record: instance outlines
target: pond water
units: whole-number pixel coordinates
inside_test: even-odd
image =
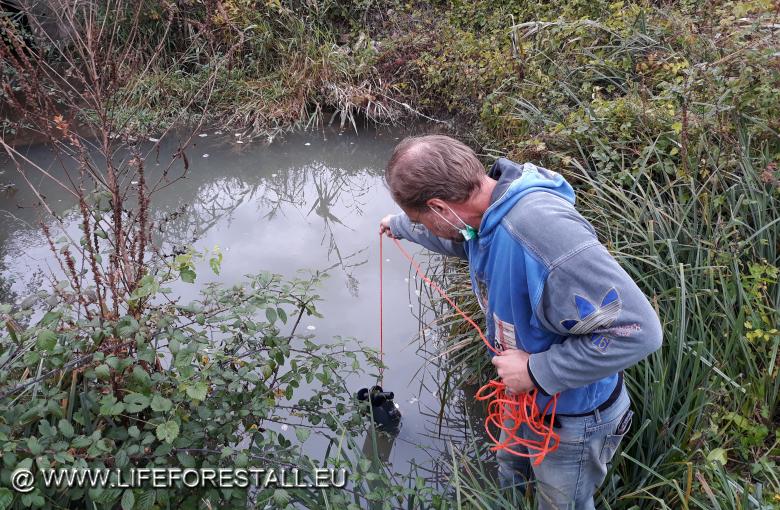
[[[165,241],[177,245],[192,243],[199,251],[219,247],[224,254],[221,275],[213,275],[205,261],[198,268],[195,284],[179,283],[172,288],[185,302],[196,297],[199,286],[217,279],[227,285],[241,281],[245,274],[267,270],[294,278],[298,269],[327,269],[330,275],[319,294],[324,298],[317,307],[324,318],[305,317],[298,332],[315,334],[316,340],[326,342],[336,336],[353,337],[377,349],[379,341],[379,221],[385,214],[399,212],[382,181],[383,170],[395,144],[410,131],[394,129],[366,129],[359,133],[328,128],[323,131],[291,134],[267,144],[246,140],[234,134],[205,131],[207,137],[197,137],[188,152],[190,163],[189,177],[155,194],[151,206],[154,217],[175,216],[166,227]],[[384,388],[393,391],[403,414],[402,428],[394,441],[384,441],[384,455],[397,473],[406,474],[414,464],[436,477],[441,467],[435,460],[450,464],[447,443],[463,443],[467,435],[478,434],[478,441],[485,441],[478,410],[467,407],[474,399],[459,392],[448,400],[441,429],[438,423],[440,408],[436,384],[439,374],[420,349],[420,325],[433,319],[430,313],[421,318],[414,272],[390,240],[384,239],[384,287],[385,361]],[[0,195],[0,297],[22,298],[44,284],[50,268],[57,267],[37,223],[40,212],[34,205],[36,200],[7,158],[0,160],[0,183],[13,183],[15,192]],[[67,196],[44,178],[31,172],[57,214],[64,214],[72,204]],[[45,168],[57,173],[58,165],[45,145],[17,148]],[[173,154],[179,140],[171,136],[160,143],[160,154]],[[417,247],[403,242],[420,262],[429,257]],[[317,441],[313,434],[306,448],[316,458]],[[354,381],[354,389],[374,383],[366,376],[364,381]],[[70,221],[70,231],[79,238],[76,220]],[[425,341],[431,342],[433,332],[426,331]]]

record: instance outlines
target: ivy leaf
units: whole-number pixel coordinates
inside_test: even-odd
[[[53,350],[56,345],[57,341],[57,335],[52,331],[47,329],[45,330],[41,330],[38,334],[36,344],[37,348],[41,350],[48,351]]]
[[[179,425],[174,421],[168,421],[161,424],[156,427],[156,435],[159,440],[163,440],[170,444],[178,437],[179,433]]]

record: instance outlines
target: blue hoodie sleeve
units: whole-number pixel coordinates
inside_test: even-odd
[[[434,235],[426,228],[422,225],[413,225],[407,214],[403,213],[392,217],[390,221],[390,229],[394,237],[411,241],[420,245],[432,251],[445,255],[458,257],[463,259],[467,259],[467,255],[464,242],[458,242],[438,237]]]
[[[548,350],[531,354],[528,365],[530,376],[543,392],[552,394],[590,384],[633,365],[660,347],[662,336],[661,324],[653,308],[639,287],[598,240],[594,229],[576,210],[572,204],[547,193],[535,193],[523,199],[511,227],[546,269],[534,306],[534,318],[539,327],[560,334],[564,341],[552,345]]]

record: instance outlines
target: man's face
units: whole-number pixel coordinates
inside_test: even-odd
[[[461,242],[465,240],[459,230],[450,225],[436,214],[428,208],[420,211],[416,210],[405,210],[413,225],[417,224],[422,225],[426,228],[434,235],[442,238]],[[441,214],[455,224],[457,220],[451,217],[451,213],[445,209]]]

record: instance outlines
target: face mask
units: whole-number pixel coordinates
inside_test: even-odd
[[[476,238],[478,234],[477,230],[463,221],[452,209],[448,207],[448,208],[463,225],[465,227],[461,229],[447,219],[442,215],[435,209],[429,206],[429,208],[448,224],[454,228],[459,231],[466,241]]]

